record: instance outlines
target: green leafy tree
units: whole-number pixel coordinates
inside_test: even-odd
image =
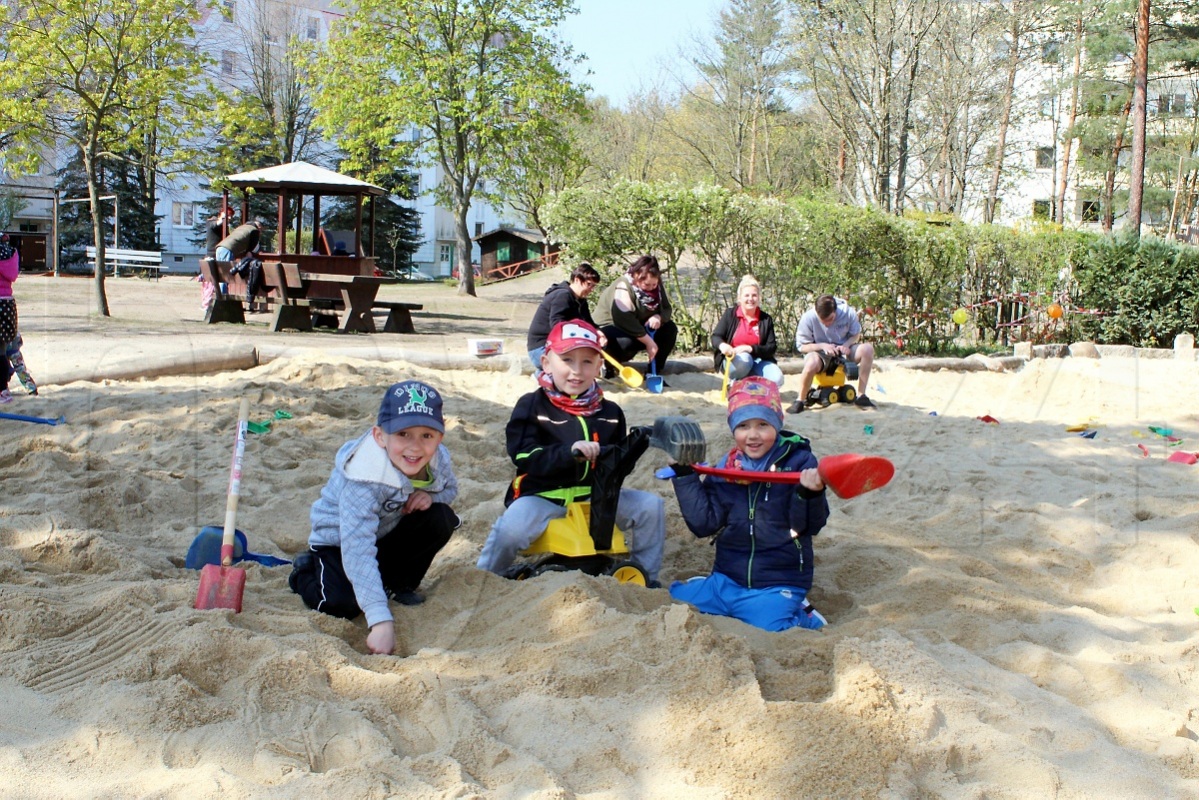
[[[393,153],[400,159],[413,150],[422,161],[440,168],[440,184],[433,189],[438,199],[453,208],[460,293],[474,295],[468,212],[481,177],[498,173],[507,154],[519,148],[519,143],[535,139],[547,121],[582,105],[582,92],[570,82],[564,67],[573,57],[570,47],[555,39],[554,28],[574,8],[570,0],[360,0],[332,40],[315,73],[321,77],[318,123],[336,134],[350,168],[369,168],[371,152]]]
[[[64,142],[80,155],[91,202],[92,232],[99,265],[104,258],[103,215],[100,200],[102,159],[129,151],[132,140],[154,127],[157,153],[173,153],[173,143],[189,129],[185,121],[188,93],[203,66],[204,57],[191,42],[198,11],[192,0],[20,0],[0,6],[0,33],[7,47],[0,77],[0,128],[9,139],[4,157],[11,170],[33,170],[45,155]],[[103,268],[96,268],[94,282],[98,313],[109,316]]]

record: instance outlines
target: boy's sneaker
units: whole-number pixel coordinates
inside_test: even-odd
[[[787,413],[794,414],[800,413],[804,410],[805,406],[801,399],[796,399],[787,409]]]
[[[7,404],[13,402],[13,397],[8,389],[3,389],[5,390],[0,390],[0,404]]]
[[[806,629],[817,630],[827,625],[827,620],[809,603],[805,601],[804,606],[799,615],[799,627]]]
[[[415,590],[393,591],[392,596],[395,601],[403,605],[410,606],[414,606],[419,605],[425,602],[425,596],[421,593]]]
[[[868,397],[866,394],[859,394],[853,402],[855,406],[865,409],[872,409],[878,407]]]

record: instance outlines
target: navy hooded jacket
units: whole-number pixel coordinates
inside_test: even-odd
[[[812,492],[799,485],[760,482],[736,483],[714,475],[702,478],[687,467],[676,467],[677,476],[672,480],[687,527],[698,537],[717,536],[714,572],[720,572],[747,589],[782,585],[810,590],[813,576],[812,538],[826,523],[830,510],[824,492]],[[771,470],[795,472],[817,467],[817,461],[805,439],[797,434],[781,431],[771,455]]]

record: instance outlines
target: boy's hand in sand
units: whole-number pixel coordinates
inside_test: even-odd
[[[427,493],[421,490],[415,490],[406,501],[402,509],[402,513],[406,514],[410,514],[414,512],[426,510],[430,508],[432,504],[431,496]]]
[[[800,485],[812,491],[821,491],[825,489],[825,485],[819,474],[818,469],[813,468],[800,471]]]
[[[581,440],[576,442],[572,445],[571,450],[579,460],[594,462],[600,452],[600,446],[598,442],[593,442]]]
[[[366,640],[367,646],[371,653],[389,655],[393,654],[395,649],[395,641],[394,622],[385,620],[372,626]]]

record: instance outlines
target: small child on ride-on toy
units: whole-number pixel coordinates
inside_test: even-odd
[[[506,428],[507,450],[518,471],[505,496],[506,509],[491,529],[476,566],[503,576],[521,551],[538,538],[552,520],[565,517],[569,503],[589,501],[592,493],[592,473],[602,447],[623,442],[626,437],[626,420],[618,404],[606,399],[597,381],[603,364],[597,329],[582,320],[561,321],[551,330],[541,362],[542,370],[535,373],[540,388],[519,398]],[[657,585],[665,535],[665,509],[663,500],[653,493],[621,488],[616,509],[616,523],[623,532],[632,557],[644,571],[649,586]]]

